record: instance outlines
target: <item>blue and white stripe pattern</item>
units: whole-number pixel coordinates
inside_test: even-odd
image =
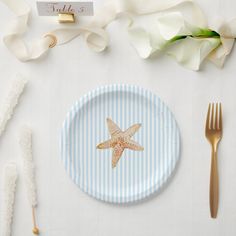
[[[109,85],[97,89],[82,97],[71,109],[63,125],[61,139],[61,149],[62,159],[66,169],[72,179],[83,191],[96,198],[102,200],[115,203],[126,203],[142,199],[157,191],[159,191],[168,180],[175,168],[180,156],[180,138],[178,126],[172,114],[166,105],[154,94],[140,87],[129,85]],[[126,149],[118,163],[116,168],[112,169],[112,149],[96,149],[97,144],[105,140],[110,139],[106,121],[109,116],[123,131],[135,123],[140,123],[143,125],[133,137],[140,145],[144,147],[144,151],[134,151]]]

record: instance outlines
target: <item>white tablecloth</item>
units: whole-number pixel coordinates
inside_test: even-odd
[[[26,63],[21,63],[10,54],[1,41],[0,46],[0,105],[4,99],[15,73],[22,73],[30,78],[30,82],[13,117],[0,141],[0,174],[5,162],[12,160],[16,161],[21,172],[20,150],[18,143],[18,131],[21,124],[27,123],[34,129],[33,146],[39,201],[39,206],[37,212],[38,223],[43,236],[131,236],[151,236],[155,235],[172,236],[186,235],[197,236],[232,236],[236,235],[236,144],[236,139],[233,135],[236,131],[236,83],[235,70],[236,50],[233,51],[222,70],[209,63],[204,63],[200,72],[192,72],[178,65],[170,58],[162,56],[148,60],[140,59],[128,41],[124,25],[120,22],[113,22],[108,28],[110,35],[110,48],[102,54],[97,54],[88,49],[83,40],[79,38],[66,45],[54,48],[50,53],[38,61]],[[182,143],[181,159],[176,172],[170,183],[160,194],[140,203],[128,206],[120,206],[103,203],[91,198],[82,192],[68,177],[60,160],[59,145],[59,136],[62,123],[71,105],[83,94],[101,85],[114,83],[123,83],[136,84],[153,91],[161,97],[174,113],[180,128]],[[210,166],[210,147],[204,136],[204,126],[207,107],[209,101],[221,101],[223,105],[224,119],[224,136],[220,145],[219,154],[220,195],[218,219],[214,220],[210,218],[208,198]],[[31,211],[28,205],[23,180],[20,172],[17,190],[12,236],[20,236],[31,235]],[[217,17],[225,17],[229,19],[236,16],[236,2],[232,0],[197,0],[212,21]],[[56,19],[36,17],[35,1],[32,1],[33,13],[31,24],[31,31],[27,35],[27,39],[32,39],[57,26]],[[0,9],[0,28],[4,27],[12,17],[7,8],[1,4]],[[101,5],[102,1],[95,2],[95,8]],[[2,193],[2,184],[0,184],[0,200]],[[4,34],[0,32],[0,38]]]

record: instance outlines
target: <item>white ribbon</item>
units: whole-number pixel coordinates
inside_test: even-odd
[[[225,21],[218,22],[218,26],[213,27],[213,29],[217,31],[221,36],[221,42],[222,44],[214,51],[210,54],[208,58],[215,64],[219,67],[223,67],[225,61],[227,56],[229,55],[233,48],[236,37],[236,17],[228,22],[223,22]]]
[[[36,59],[43,55],[49,49],[53,39],[51,35],[56,37],[57,41],[57,46],[68,42],[80,35],[83,35],[89,47],[95,51],[99,52],[104,50],[108,43],[108,36],[106,32],[103,28],[107,24],[114,19],[115,13],[112,5],[108,5],[102,9],[103,14],[99,13],[94,18],[92,22],[88,25],[81,27],[71,29],[69,28],[63,28],[54,30],[50,32],[46,33],[38,40],[34,42],[26,44],[23,39],[23,35],[26,31],[30,12],[30,7],[22,0],[1,0],[14,12],[17,17],[11,24],[8,28],[8,31],[6,35],[3,39],[4,43],[13,54],[21,61],[27,61]]]
[[[23,39],[23,35],[26,31],[30,12],[30,7],[22,0],[0,0],[8,6],[14,13],[17,17],[8,28],[8,32],[3,39],[5,44],[12,53],[21,61],[26,61],[33,60],[38,58],[48,51],[49,47],[53,44],[53,40],[57,39],[57,45],[65,44],[80,35],[84,37],[87,43],[88,47],[97,52],[103,51],[108,46],[108,36],[104,28],[111,22],[122,16],[128,17],[129,21],[128,31],[130,36],[131,41],[138,53],[143,58],[147,58],[155,52],[164,51],[168,54],[173,56],[178,62],[187,67],[194,70],[198,70],[201,63],[207,57],[219,66],[223,65],[225,58],[231,51],[234,43],[234,39],[236,35],[236,28],[234,22],[221,24],[217,32],[221,34],[221,40],[212,38],[196,39],[188,37],[175,43],[169,47],[166,47],[168,40],[177,35],[188,34],[197,29],[202,28],[207,28],[206,18],[201,10],[195,3],[190,0],[164,0],[160,1],[152,0],[120,0],[108,2],[103,8],[98,11],[89,24],[74,28],[59,28],[47,33],[38,40],[34,42],[26,44]],[[187,6],[191,11],[191,19],[186,20],[187,16],[184,15],[184,10]],[[148,22],[149,17],[143,15],[151,16],[152,20]],[[157,12],[161,12],[161,16],[156,15]],[[186,51],[185,47],[189,48]]]

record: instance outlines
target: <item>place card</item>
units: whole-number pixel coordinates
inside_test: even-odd
[[[56,16],[60,13],[68,13],[73,14],[79,16],[92,16],[94,13],[93,6],[93,2],[59,2],[41,1],[37,1],[36,3],[39,16]]]

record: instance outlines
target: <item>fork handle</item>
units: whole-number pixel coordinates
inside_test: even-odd
[[[216,148],[213,147],[212,150],[211,168],[210,181],[210,207],[211,217],[216,219],[218,210],[219,192],[219,186],[218,173],[217,156]]]

